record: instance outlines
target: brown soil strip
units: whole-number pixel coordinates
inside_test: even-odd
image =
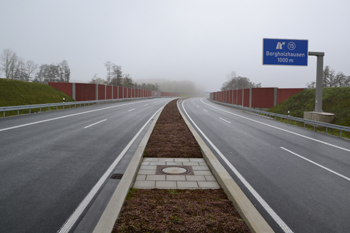
[[[194,137],[188,128],[177,108],[177,100],[173,100],[166,105],[163,110],[159,117],[154,129],[150,137],[146,148],[144,153],[144,157],[178,158],[203,158],[199,147]]]
[[[121,213],[114,226],[113,232],[221,232],[251,232],[222,189],[191,190],[131,189],[125,202]],[[167,104],[160,115],[147,145],[145,152],[145,157],[154,157],[193,158],[202,157],[199,146],[181,116],[177,108],[176,99]]]
[[[113,232],[205,232],[250,232],[248,228],[222,190],[159,190],[155,189],[151,190],[134,189],[129,196],[123,208],[122,212],[115,225]]]

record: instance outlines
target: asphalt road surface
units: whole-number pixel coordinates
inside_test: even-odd
[[[350,141],[282,123],[274,120],[261,117],[232,108],[212,103],[204,98],[192,98],[182,102],[181,106],[187,117],[207,143],[223,165],[274,230],[276,232],[343,232],[350,232]]]
[[[163,98],[145,100],[121,102],[113,104],[105,104],[34,114],[4,118],[0,118],[0,232],[58,232],[64,224],[95,185],[141,128],[146,124],[156,112],[172,99]],[[129,161],[123,161],[123,167],[127,166]]]

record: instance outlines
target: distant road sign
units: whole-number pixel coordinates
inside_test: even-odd
[[[308,40],[301,40],[279,39],[271,39],[263,38],[263,65],[278,65],[307,66],[308,56]]]

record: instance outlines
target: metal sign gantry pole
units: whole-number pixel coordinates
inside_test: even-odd
[[[323,86],[323,58],[325,54],[324,52],[308,52],[308,55],[311,56],[316,56],[317,58],[317,66],[316,71],[317,69],[316,76],[316,91],[315,104],[315,108],[314,112],[323,112],[322,108],[322,104]]]

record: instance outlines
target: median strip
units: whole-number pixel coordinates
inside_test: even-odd
[[[273,232],[266,222],[260,222],[263,226],[254,226],[246,212],[244,221],[239,215],[232,203],[225,194],[226,190],[221,189],[222,181],[215,182],[218,176],[214,166],[210,165],[203,153],[207,153],[197,143],[198,139],[194,137],[186,125],[183,118],[178,110],[176,102],[172,100],[163,110],[156,125],[154,121],[143,139],[106,209],[95,228],[94,232],[112,232],[148,231],[152,232],[157,231],[163,232],[168,231],[195,232],[211,231],[220,232],[224,231],[245,232]],[[147,181],[150,186],[139,188],[140,181]],[[131,188],[133,184],[136,188]]]

